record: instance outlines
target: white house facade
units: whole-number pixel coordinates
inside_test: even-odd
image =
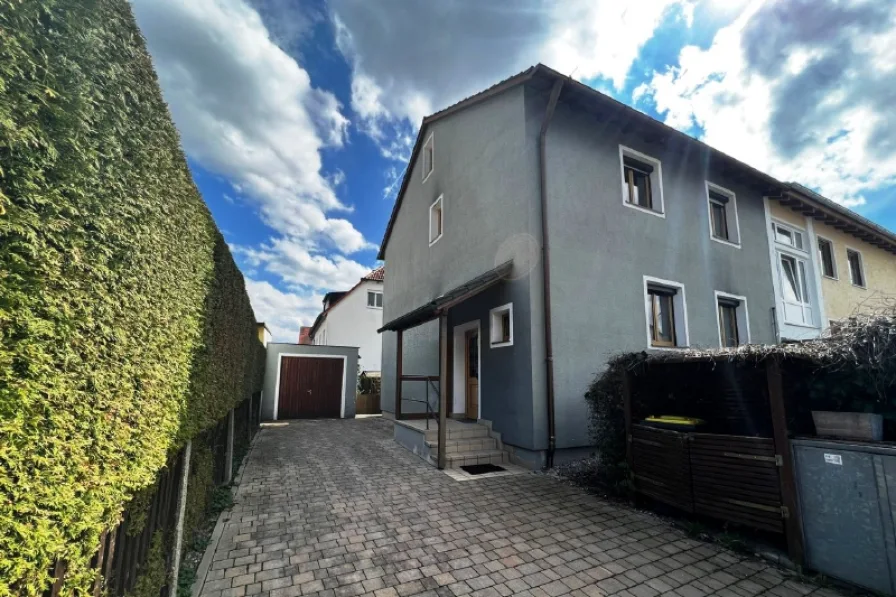
[[[359,348],[359,363],[361,372],[381,371],[382,340],[377,331],[382,325],[384,268],[377,268],[363,278],[350,290],[337,297],[330,296],[337,293],[329,293],[324,303],[324,310],[317,318],[310,332],[312,343],[316,345],[341,346],[351,346]]]

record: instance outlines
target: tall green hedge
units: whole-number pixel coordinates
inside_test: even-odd
[[[144,44],[126,0],[0,0],[0,595],[36,595],[48,585],[50,565],[61,557],[69,566],[64,594],[77,594],[92,582],[88,564],[103,528],[114,524],[128,498],[153,481],[170,451],[209,426],[260,385],[261,352],[243,279],[192,180]]]

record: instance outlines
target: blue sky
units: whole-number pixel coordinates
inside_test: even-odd
[[[346,289],[376,264],[376,254],[421,117],[541,61],[781,179],[799,181],[893,230],[896,226],[896,124],[891,114],[896,94],[891,83],[896,75],[896,5],[860,0],[823,3],[808,1],[641,0],[630,5],[611,0],[523,0],[516,2],[376,0],[131,0],[199,187],[245,276],[257,317],[267,322],[279,340],[296,341],[299,326],[312,322],[324,291]]]

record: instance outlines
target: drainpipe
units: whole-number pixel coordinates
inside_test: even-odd
[[[559,96],[564,83],[564,79],[557,79],[554,84],[542,124],[539,136],[539,162],[540,196],[542,241],[544,329],[546,356],[545,360],[546,370],[548,436],[547,468],[553,468],[554,453],[556,446],[555,423],[553,350],[552,341],[551,308],[549,235],[547,218],[546,134],[554,113]]]

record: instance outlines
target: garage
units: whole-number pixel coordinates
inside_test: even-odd
[[[312,355],[281,355],[275,419],[339,418],[343,416],[342,410],[344,391],[345,358],[340,357]]]
[[[355,414],[355,401],[358,379],[358,348],[320,345],[306,345],[269,342],[266,347],[266,361],[263,391],[259,407],[261,421],[325,418],[353,418]]]

